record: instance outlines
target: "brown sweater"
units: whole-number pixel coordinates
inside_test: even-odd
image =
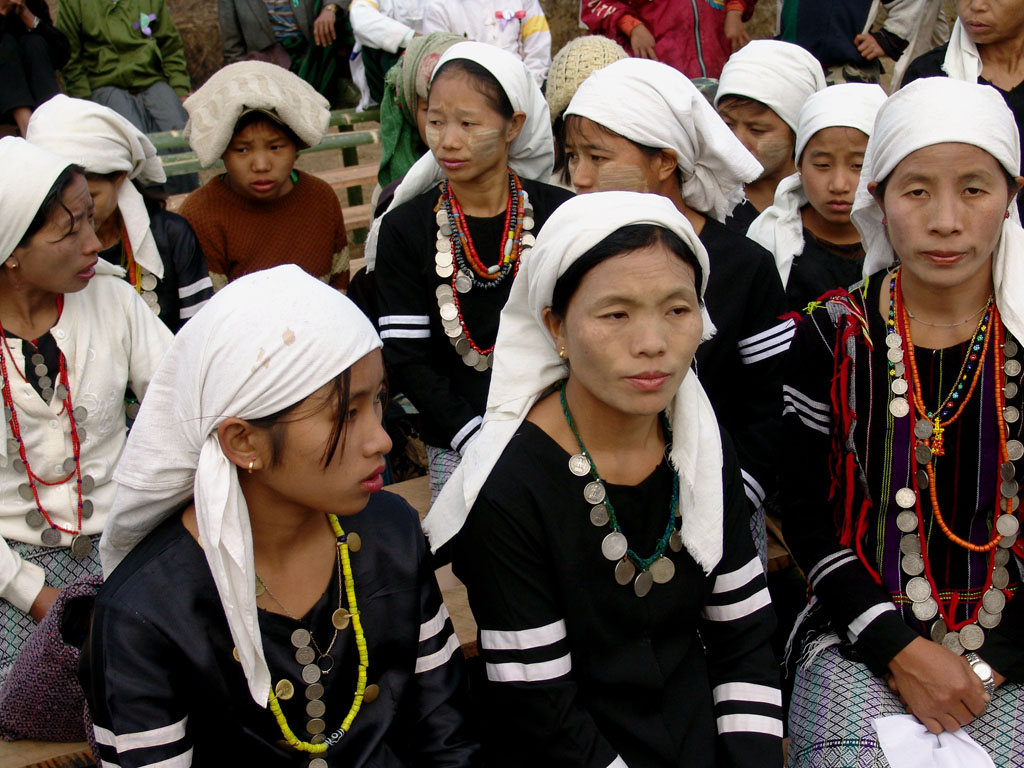
[[[189,195],[179,212],[188,220],[200,242],[211,275],[223,275],[230,281],[248,273],[287,263],[294,263],[315,277],[328,281],[340,265],[334,256],[343,252],[348,241],[341,206],[331,186],[315,176],[299,171],[298,180],[288,194],[276,200],[264,202],[244,197],[231,190],[224,177],[217,177]]]

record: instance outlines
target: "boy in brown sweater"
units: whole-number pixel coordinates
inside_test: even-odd
[[[215,289],[242,275],[285,263],[295,263],[309,273],[342,290],[348,285],[347,236],[340,203],[330,184],[293,168],[300,147],[318,143],[329,115],[325,109],[296,109],[289,81],[289,99],[281,99],[281,107],[272,106],[275,88],[267,94],[246,94],[244,89],[265,87],[264,79],[243,71],[263,62],[245,62],[224,68],[185,104],[191,115],[187,136],[202,163],[227,142],[220,155],[227,171],[189,195],[180,212],[189,221],[201,244]],[[224,73],[232,77],[229,92],[241,106],[228,138],[222,126],[208,120],[207,108],[211,100],[222,101]],[[302,83],[297,77],[273,65],[265,65],[282,74]],[[202,93],[213,84],[214,93]],[[233,114],[229,103],[225,113]]]

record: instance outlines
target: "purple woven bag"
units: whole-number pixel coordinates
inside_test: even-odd
[[[91,729],[83,692],[76,674],[80,653],[78,648],[65,643],[61,630],[66,606],[79,598],[93,599],[102,580],[99,576],[89,576],[62,589],[59,596],[21,649],[0,692],[0,738],[9,741],[27,739],[60,742],[85,741],[87,728]]]

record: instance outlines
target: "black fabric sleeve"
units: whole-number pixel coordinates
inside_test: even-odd
[[[421,621],[419,635],[419,646],[411,695],[416,699],[412,708],[418,721],[413,725],[417,749],[414,764],[423,767],[450,768],[477,765],[478,744],[468,736],[464,713],[469,711],[463,679],[463,661],[460,643],[447,610],[442,600],[424,541],[421,547],[419,572]]]
[[[893,657],[919,635],[903,621],[887,590],[875,582],[853,550],[840,544],[833,511],[828,502],[830,486],[829,461],[833,423],[831,392],[836,331],[826,309],[819,309],[799,324],[786,363],[783,403],[782,445],[786,448],[779,464],[783,528],[786,541],[841,638],[852,643],[875,673],[882,674]],[[867,349],[860,348],[861,359],[867,364]]]
[[[766,498],[774,494],[777,487],[775,460],[779,448],[780,406],[785,355],[790,345],[794,327],[793,319],[782,319],[787,312],[786,296],[773,259],[769,253],[755,244],[755,274],[752,283],[758,288],[749,294],[740,325],[739,355],[743,366],[745,396],[737,408],[742,408],[741,418],[729,421],[730,434],[734,441],[742,472],[746,494],[755,508],[763,507]]]
[[[480,495],[455,545],[456,574],[467,583],[471,607],[479,628],[479,650],[486,669],[486,725],[494,750],[488,752],[489,765],[504,767],[538,765],[566,768],[607,768],[619,758],[615,749],[605,740],[590,714],[577,703],[578,687],[572,676],[572,663],[563,613],[550,586],[554,579],[544,555],[548,548],[542,538],[540,523],[533,518],[540,510],[507,509],[499,499]]]
[[[416,204],[420,201],[414,200],[384,216],[379,236],[376,275],[380,334],[383,341],[383,352],[392,382],[392,389],[403,393],[421,413],[426,414],[443,434],[448,447],[460,450],[476,430],[472,425],[481,419],[469,402],[456,391],[444,367],[437,362],[431,335],[436,332],[424,283],[423,266],[419,261],[417,243],[410,239],[419,231]],[[421,234],[426,238],[428,230],[423,229]]]
[[[176,214],[164,212],[164,229],[167,239],[168,253],[164,256],[165,264],[169,261],[173,269],[177,285],[178,313],[178,327],[195,314],[213,295],[213,285],[208,272],[204,255],[197,237],[186,219]]]
[[[706,652],[720,745],[724,755],[718,764],[735,768],[751,768],[782,763],[783,718],[779,673],[770,643],[776,623],[762,565],[751,538],[748,513],[738,466],[726,438],[724,446],[727,458],[724,468],[724,501],[723,556],[712,575],[715,584],[701,617],[700,632]]]
[[[909,44],[909,42],[890,31],[883,28],[872,33],[874,37],[887,56],[894,60],[898,60],[902,55]]]
[[[104,763],[129,768],[137,768],[167,761],[183,766],[191,764],[193,740],[190,735],[186,702],[180,699],[175,689],[176,648],[164,635],[132,611],[119,605],[100,601],[97,605],[89,640],[82,656],[79,674],[93,720],[101,757]]]
[[[30,33],[42,36],[46,41],[51,61],[55,70],[61,69],[68,61],[70,57],[70,44],[66,36],[54,26],[48,5],[42,0],[33,0],[28,3],[28,7],[40,20],[38,26]]]

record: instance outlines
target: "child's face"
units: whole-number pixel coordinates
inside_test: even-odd
[[[793,154],[795,145],[795,136],[791,128],[772,109],[758,102],[724,98],[717,109],[723,120],[741,142],[757,159],[764,169],[759,179],[789,175],[792,171]]]
[[[294,186],[290,177],[297,156],[297,148],[282,127],[267,120],[253,123],[236,132],[222,157],[226,170],[230,187],[240,195],[263,201],[275,200],[287,194]]]
[[[818,132],[809,141],[803,151],[799,165],[804,191],[810,204],[821,217],[832,224],[848,224],[860,175],[868,139],[867,135],[857,129],[846,127],[829,127]]]

